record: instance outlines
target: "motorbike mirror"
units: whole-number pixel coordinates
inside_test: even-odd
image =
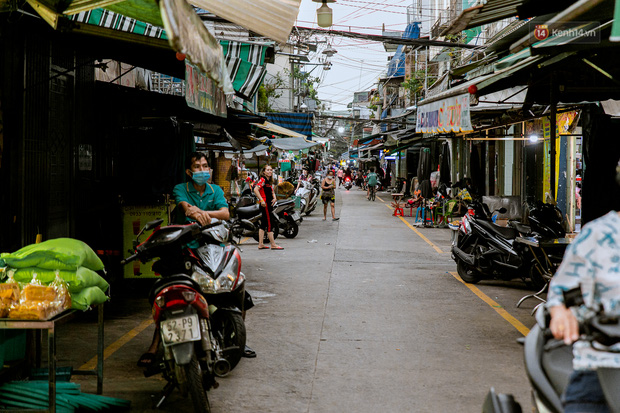
[[[151,221],[146,224],[143,229],[143,231],[147,231],[157,227],[161,225],[164,221],[163,219],[156,219],[158,220]]]

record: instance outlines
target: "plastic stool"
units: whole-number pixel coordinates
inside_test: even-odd
[[[399,207],[400,208],[395,208],[393,216],[404,216],[404,213],[403,208]]]
[[[424,208],[422,207],[417,207],[416,214],[415,222],[424,221]]]
[[[434,225],[433,215],[432,211],[429,207],[425,207],[427,208],[424,208],[422,219],[425,226],[427,225],[427,221],[430,225]]]

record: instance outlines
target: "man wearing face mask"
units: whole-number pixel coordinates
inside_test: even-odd
[[[173,190],[173,195],[177,205],[176,223],[181,224],[196,222],[203,226],[209,224],[212,218],[223,220],[229,220],[228,205],[222,189],[218,186],[208,183],[211,177],[206,155],[200,152],[193,152],[190,156],[186,173],[192,180],[176,185]],[[155,364],[157,350],[161,340],[159,332],[156,328],[150,348],[142,355],[137,363],[139,367],[151,367]],[[255,357],[256,353],[250,348],[246,346],[244,357]]]
[[[195,221],[204,226],[210,223],[212,218],[216,218],[222,220],[229,220],[229,214],[228,205],[223,191],[219,186],[210,184],[211,171],[209,167],[205,154],[200,152],[195,152],[190,155],[188,168],[185,173],[191,178],[191,181],[175,185],[173,192],[173,196],[176,201],[178,209],[186,215],[183,223],[193,222]]]

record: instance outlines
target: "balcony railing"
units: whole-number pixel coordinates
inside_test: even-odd
[[[450,21],[451,15],[451,7],[444,10],[440,10],[438,18],[431,28],[431,39],[437,38],[443,29],[447,27]]]

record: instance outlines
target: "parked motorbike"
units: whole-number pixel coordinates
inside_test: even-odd
[[[456,241],[452,247],[452,257],[457,264],[457,270],[464,282],[475,283],[483,279],[497,279],[510,280],[516,278],[520,278],[531,283],[538,291],[544,288],[555,269],[561,262],[565,246],[559,245],[555,248],[549,249],[539,248],[534,241],[542,237],[533,229],[540,230],[532,220],[532,227],[520,226],[516,223],[510,227],[504,227],[494,224],[491,219],[491,214],[486,204],[478,201],[472,201],[468,207],[468,212],[463,216]],[[557,226],[555,222],[551,223],[546,220],[552,218],[539,216],[540,224],[549,230],[545,232],[555,238],[564,237],[564,230],[555,232],[551,230]],[[524,238],[529,236],[539,237],[531,242]],[[493,212],[505,213],[506,209],[502,208]]]
[[[528,217],[529,225],[524,225],[517,221],[512,220],[508,223],[519,231],[519,232],[528,236],[536,236],[544,238],[557,238],[564,237],[566,233],[564,227],[562,213],[556,205],[551,204],[540,201],[534,201],[530,199],[527,203],[529,210],[529,215]]]
[[[319,198],[320,188],[318,184],[313,184],[309,182],[305,181],[301,181],[301,185],[297,190],[295,195],[300,198],[300,214],[310,215],[316,207]]]
[[[259,239],[259,231],[262,221],[262,213],[259,204],[256,203],[256,198],[250,191],[237,198],[232,197],[229,201],[230,221],[230,229],[233,237],[239,240],[243,237],[251,237],[258,241]],[[274,239],[278,238],[279,232],[279,217],[272,211],[271,220],[272,218],[272,227]],[[269,243],[266,232],[263,241]]]
[[[156,259],[152,270],[161,276],[152,287],[149,296],[154,320],[161,335],[163,360],[144,374],[148,376],[159,373],[168,381],[156,406],[160,406],[176,387],[184,394],[190,393],[195,412],[211,412],[206,391],[219,385],[214,378],[226,376],[239,362],[245,347],[246,333],[242,313],[245,297],[245,277],[241,270],[241,261],[238,247],[228,244],[230,236],[227,223],[217,222],[202,227],[197,223],[161,227],[162,219],[146,223],[134,242],[135,253],[121,261],[123,265],[138,259],[143,263]],[[154,230],[145,242],[139,243],[140,236],[148,230]],[[186,246],[189,242],[198,243],[197,249]]]
[[[274,206],[274,213],[278,216],[280,231],[286,238],[294,238],[298,235],[299,225],[302,221],[301,216],[298,211],[295,211],[295,202],[291,199],[285,199],[281,200],[278,200]]]
[[[352,179],[348,176],[344,178],[344,186],[347,191],[351,189],[353,185]]]
[[[537,323],[530,331],[525,339],[524,348],[524,355],[526,371],[532,387],[533,412],[541,413],[545,412],[558,413],[562,412],[561,396],[567,386],[572,369],[572,346],[565,345],[563,341],[554,339],[549,329],[549,316],[546,308],[540,307],[536,314]],[[580,324],[581,339],[607,346],[620,343],[620,320],[618,316],[607,314],[601,311],[592,311],[593,315],[588,318]],[[620,412],[620,369],[606,368],[598,368],[597,373],[605,398],[612,413]],[[488,393],[482,409],[483,413],[503,413],[522,412],[521,407],[511,394],[497,394],[493,388]],[[580,288],[563,293],[565,297],[565,302],[568,307],[577,306],[583,303]]]

